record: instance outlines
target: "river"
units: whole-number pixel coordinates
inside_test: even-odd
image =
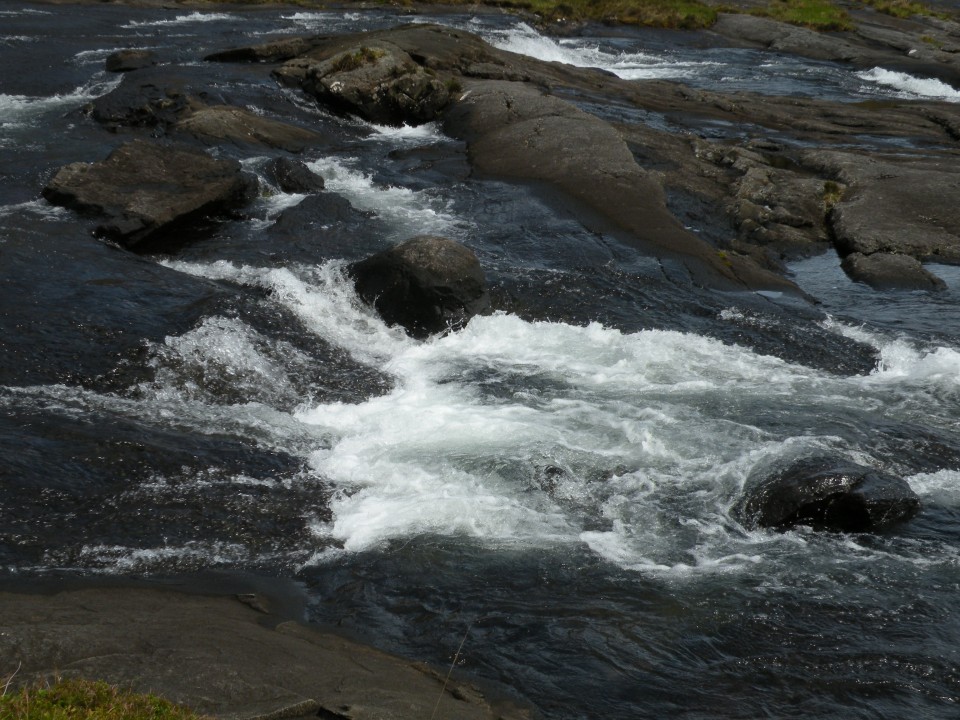
[[[471,177],[462,145],[433,126],[395,129],[331,115],[271,80],[268,69],[205,63],[207,53],[287,35],[337,32],[432,20],[471,30],[503,48],[549,60],[604,68],[624,77],[848,101],[893,97],[960,99],[960,92],[935,81],[732,48],[691,33],[595,30],[557,41],[508,16],[449,13],[433,18],[392,11],[313,12],[287,8],[202,12],[95,5],[57,7],[8,2],[0,13],[0,180],[0,583],[50,576],[185,577],[213,569],[295,579],[306,589],[311,620],[331,624],[389,651],[445,665],[463,641],[460,670],[510,687],[548,718],[954,718],[960,693],[960,269],[940,266],[945,292],[881,294],[849,282],[832,254],[793,263],[794,279],[820,306],[773,294],[712,292],[671,282],[659,263],[581,225],[528,188]],[[180,246],[136,256],[95,240],[75,215],[38,198],[45,181],[67,162],[99,160],[126,138],[97,126],[80,108],[120,82],[102,68],[110,51],[131,46],[150,48],[207,98],[321,128],[330,141],[303,158],[350,207],[330,216],[315,199],[267,188],[247,215],[218,226]],[[881,536],[745,529],[730,512],[749,478],[789,459],[827,452],[897,473],[921,496],[922,510],[914,520]],[[421,343],[382,323],[358,301],[342,274],[345,263],[424,231],[453,237],[477,251],[500,309],[457,332]],[[220,148],[261,174],[269,156]]]

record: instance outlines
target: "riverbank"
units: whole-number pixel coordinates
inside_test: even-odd
[[[488,693],[459,677],[447,680],[447,670],[387,654],[336,633],[302,624],[304,597],[290,581],[209,575],[172,582],[101,580],[26,583],[21,592],[0,592],[0,681],[15,687],[72,678],[98,679],[142,693],[152,693],[206,715],[232,720],[277,720],[287,718],[397,719],[518,720],[532,717],[529,711],[506,699]]]

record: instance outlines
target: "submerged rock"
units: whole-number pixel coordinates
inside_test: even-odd
[[[412,337],[424,338],[432,334],[461,328],[475,315],[489,307],[489,297],[483,271],[475,254],[463,245],[445,238],[433,236],[419,236],[350,266],[349,271],[358,293],[364,301],[373,306],[388,325],[401,325]]]
[[[918,259],[909,256],[889,253],[876,253],[869,255],[853,253],[843,259],[842,267],[851,279],[864,283],[878,290],[942,290],[946,288],[946,284],[942,279],[925,269]]]
[[[106,58],[105,65],[106,70],[110,72],[128,72],[148,67],[157,64],[157,59],[156,54],[148,50],[128,49],[114,51]]]
[[[837,458],[817,457],[801,460],[752,484],[735,510],[747,526],[784,529],[798,525],[809,525],[816,529],[847,532],[863,532],[880,531],[912,517],[919,510],[919,499],[904,480],[884,472]]]
[[[256,190],[256,179],[242,171],[240,163],[234,160],[215,158],[188,146],[165,144],[136,140],[122,145],[101,162],[70,164],[60,169],[43,191],[44,197],[52,203],[86,213],[103,216],[95,231],[129,248],[173,228],[199,220],[207,216],[238,208],[252,199]]]

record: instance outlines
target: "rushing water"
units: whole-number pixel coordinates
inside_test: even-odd
[[[445,663],[465,635],[463,669],[510,686],[549,718],[954,717],[960,697],[958,594],[960,587],[960,272],[939,267],[950,288],[941,294],[878,294],[848,281],[830,254],[795,264],[795,277],[825,311],[772,295],[710,293],[671,281],[672,269],[585,229],[525,188],[470,178],[462,146],[434,127],[391,129],[331,116],[298,95],[275,87],[265,70],[203,64],[205,53],[286,34],[386,27],[405,19],[387,11],[352,14],[276,10],[208,13],[99,6],[35,7],[8,3],[0,14],[0,279],[2,283],[0,553],[5,582],[59,571],[74,574],[173,575],[218,568],[297,578],[309,591],[313,619],[336,624],[393,651]],[[118,82],[101,69],[109,51],[147,46],[210,94],[260,112],[323,128],[332,140],[303,158],[327,180],[323,198],[266,191],[250,212],[171,254],[136,257],[89,238],[82,220],[37,198],[44,181],[63,163],[101,158],[121,140],[77,111]],[[628,79],[663,78],[707,86],[852,100],[903,94],[958,99],[951,87],[878,69],[858,74],[834,65],[715,46],[683,33],[638,33],[553,40],[508,17],[448,15],[438,20],[481,33],[500,47],[550,60],[606,68]],[[916,520],[882,536],[747,531],[730,514],[748,476],[785,460],[826,451],[900,474],[923,499]],[[419,343],[384,325],[359,303],[343,276],[344,263],[421,232],[441,233],[474,247],[487,271],[499,311],[456,333]],[[270,159],[223,147],[255,173]]]

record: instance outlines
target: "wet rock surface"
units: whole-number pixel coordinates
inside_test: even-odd
[[[423,236],[412,239],[350,266],[349,271],[359,295],[379,313],[388,324],[402,326],[411,336],[421,338],[437,333],[462,328],[472,316],[487,309],[490,302],[483,271],[474,253],[464,246],[449,239],[431,236]]]
[[[244,173],[237,161],[214,158],[194,148],[135,140],[121,146],[103,161],[95,163],[75,163],[61,168],[44,189],[43,194],[50,202],[100,217],[95,231],[105,237],[131,247],[188,223],[240,207],[250,200],[256,189],[256,180]]]
[[[888,280],[869,283],[878,287],[925,288],[938,285],[929,272],[899,260],[902,278],[892,281],[890,255],[904,255],[922,262],[960,262],[960,239],[953,209],[960,200],[955,163],[960,127],[960,109],[949,103],[899,101],[839,103],[803,98],[770,99],[745,92],[721,93],[660,81],[629,82],[594,70],[543,62],[496,49],[471,33],[435,25],[421,24],[365,33],[330,37],[296,37],[210,54],[208,61],[266,64],[279,82],[296,88],[325,108],[384,124],[417,124],[441,119],[447,132],[466,141],[471,166],[476,175],[529,184],[564,197],[566,208],[587,226],[666,259],[679,260],[690,282],[713,287],[765,289],[799,293],[784,275],[785,263],[835,247],[840,256],[877,254],[872,266],[886,265]],[[218,103],[218,93],[190,74],[166,65],[128,72],[117,89],[91,103],[90,115],[113,131],[140,128],[208,146],[226,143],[299,152],[330,141],[308,127],[257,115],[244,108]],[[947,41],[959,28],[935,17],[899,25],[870,13],[860,18],[857,32],[828,35],[750,15],[723,15],[711,32],[744,44],[868,67],[900,57],[918,73],[936,64],[936,76],[950,75],[955,62]],[[596,110],[624,102],[657,122],[612,121]],[[739,137],[716,137],[702,128],[717,123],[750,128]],[[937,40],[924,53],[903,51],[922,32]],[[856,279],[868,276],[856,258],[846,263]]]
[[[871,532],[882,531],[911,518],[919,510],[919,499],[904,480],[884,472],[836,458],[822,457],[801,460],[782,470],[748,484],[745,496],[737,510],[748,526],[784,529],[799,525],[807,525],[816,529],[847,532]]]
[[[166,698],[205,714],[227,719],[326,717],[371,720],[378,718],[426,718],[438,707],[442,715],[466,720],[531,718],[530,712],[507,701],[488,698],[480,689],[454,679],[445,685],[443,673],[424,664],[391,656],[337,635],[296,623],[275,610],[278,600],[258,592],[200,595],[155,588],[87,588],[49,595],[0,593],[0,651],[6,663],[20,668],[11,686],[75,677],[96,678],[140,692],[156,692],[161,687]]]

